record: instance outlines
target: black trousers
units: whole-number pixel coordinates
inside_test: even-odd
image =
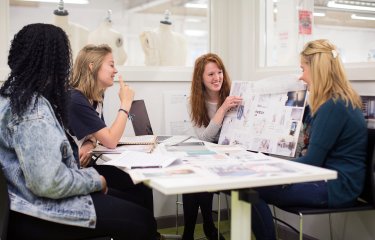
[[[155,239],[156,233],[156,222],[151,212],[135,203],[106,194],[98,193],[91,194],[95,208],[97,217],[97,221],[95,229],[73,226],[51,222],[12,211],[10,212],[8,232],[8,239],[13,240],[20,240],[24,239],[31,240],[47,240],[54,239],[59,240],[82,239],[86,239],[95,237],[108,236],[114,239],[129,239],[146,240]]]
[[[138,204],[143,207],[149,209],[154,214],[153,199],[153,194],[152,189],[146,186],[142,183],[135,185],[128,174],[121,170],[116,167],[107,165],[94,165],[93,167],[98,171],[100,175],[103,175],[106,179],[109,190],[110,195],[115,196],[119,198],[131,201]]]
[[[183,239],[193,239],[196,221],[198,213],[198,209],[200,208],[203,219],[203,226],[205,234],[207,235],[213,231],[214,231],[215,227],[212,216],[212,207],[213,193],[203,192],[201,193],[183,194],[183,199],[184,221],[184,228]]]
[[[8,234],[10,239],[82,239],[100,236],[109,236],[115,239],[153,239],[157,236],[156,227],[156,222],[153,216],[153,197],[152,190],[143,184],[134,184],[128,174],[116,167],[104,165],[94,165],[95,169],[106,178],[107,184],[109,189],[107,195],[99,193],[95,193],[91,194],[94,204],[97,216],[97,221],[96,228],[92,229],[61,224],[51,222],[19,213],[11,211]]]

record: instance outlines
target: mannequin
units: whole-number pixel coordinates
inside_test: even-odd
[[[169,20],[170,11],[166,10],[165,15],[165,19],[160,22],[159,28],[155,29],[151,31],[146,31],[141,34],[140,37],[141,44],[145,55],[145,64],[151,66],[184,66],[186,63],[187,50],[187,46],[186,41],[183,35],[177,33],[172,30],[172,24]]]
[[[88,43],[99,45],[100,44],[107,44],[112,48],[114,60],[116,64],[121,65],[125,63],[127,59],[127,55],[124,48],[124,41],[122,35],[118,32],[113,29],[112,28],[112,22],[111,17],[112,11],[108,9],[108,16],[105,20],[105,21],[100,24],[99,27],[89,34],[88,39]]]
[[[54,25],[59,27],[63,29],[66,33],[67,34],[70,41],[71,46],[74,60],[76,56],[81,48],[83,48],[87,43],[88,36],[89,30],[84,27],[80,25],[74,23],[70,23],[68,20],[68,15],[69,15],[68,11],[64,9],[64,5],[63,0],[60,0],[58,7],[59,8],[54,11]]]

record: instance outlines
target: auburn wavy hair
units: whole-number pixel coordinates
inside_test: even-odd
[[[320,106],[328,100],[332,98],[335,101],[339,99],[343,100],[348,107],[350,103],[353,108],[362,108],[362,103],[360,97],[353,88],[348,80],[340,58],[340,56],[335,46],[326,39],[319,39],[307,43],[301,53],[301,60],[308,64],[310,68],[312,83],[309,90],[310,90],[309,103],[312,114],[316,113]]]
[[[65,125],[68,119],[67,114],[68,100],[67,91],[68,83],[71,67],[71,50],[69,40],[65,32],[60,28],[50,24],[35,23],[23,27],[14,37],[11,43],[8,59],[8,64],[11,70],[7,79],[0,89],[0,95],[10,99],[10,105],[13,113],[21,117],[23,113],[27,110],[35,97],[34,107],[36,105],[39,97],[42,96],[49,101],[60,124]]]
[[[219,93],[219,97],[218,108],[222,105],[226,98],[230,94],[231,81],[223,63],[223,62],[219,56],[213,53],[208,53],[199,57],[195,62],[192,81],[191,87],[190,100],[189,99],[191,108],[190,111],[190,117],[194,125],[200,127],[202,126],[207,127],[210,121],[207,110],[205,102],[205,98],[206,90],[203,81],[203,75],[206,65],[211,62],[217,64],[218,68],[222,70],[223,74],[223,81],[222,86]]]

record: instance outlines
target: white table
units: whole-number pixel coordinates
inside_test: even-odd
[[[307,165],[276,158],[278,159],[272,159],[272,163],[283,165],[283,169],[298,169],[298,171],[290,172],[284,172],[281,174],[257,174],[248,176],[224,177],[211,178],[204,179],[197,177],[177,178],[172,180],[169,178],[153,178],[144,182],[151,187],[166,195],[170,195],[199,192],[214,192],[224,190],[232,190],[231,193],[231,239],[238,239],[245,240],[251,238],[251,203],[245,201],[239,200],[239,189],[245,189],[266,186],[287,184],[314,181],[328,180],[337,178],[337,172],[330,170]],[[262,167],[262,163],[254,161],[254,167]],[[115,155],[106,155],[107,160],[115,157]]]

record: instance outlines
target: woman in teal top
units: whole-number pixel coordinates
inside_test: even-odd
[[[352,206],[364,187],[367,138],[367,127],[361,109],[362,104],[359,96],[352,87],[346,76],[338,53],[334,45],[326,40],[315,40],[306,44],[301,54],[301,68],[303,73],[300,79],[307,83],[309,94],[309,106],[311,110],[312,121],[308,136],[308,146],[306,154],[295,160],[301,163],[312,165],[337,171],[338,176],[336,180],[294,184],[279,186],[257,188],[261,199],[259,203],[253,205],[252,217],[253,221],[253,231],[257,240],[270,239],[276,239],[272,215],[267,204],[274,204],[280,206],[332,207]]]

